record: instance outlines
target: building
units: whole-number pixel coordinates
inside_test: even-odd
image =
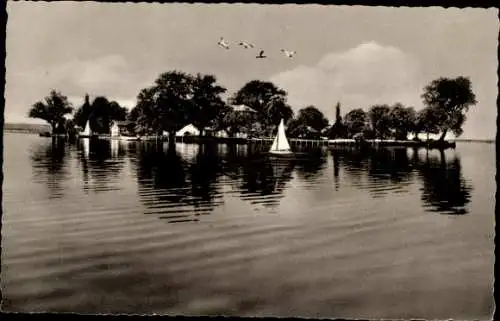
[[[200,132],[193,124],[188,124],[190,125],[187,125],[175,133],[176,137],[180,137],[188,135],[194,136],[198,136]]]
[[[111,136],[132,136],[134,135],[130,130],[131,125],[133,125],[133,122],[129,121],[116,121],[112,123],[111,130],[110,129]]]

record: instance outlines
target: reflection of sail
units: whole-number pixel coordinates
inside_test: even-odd
[[[285,133],[284,122],[282,118],[281,120],[278,129],[276,137],[275,137],[272,145],[269,152],[273,154],[286,154],[291,153],[291,149],[287,138]]]
[[[86,138],[81,140],[83,149],[83,154],[87,160],[89,158],[90,148],[90,139]]]
[[[288,164],[290,163],[285,161],[281,162],[272,161],[271,164],[273,171],[273,178],[275,182],[273,191],[276,191],[280,182],[283,182],[284,176],[285,171]]]
[[[117,140],[111,140],[111,156],[114,158],[118,157],[119,147],[119,141]]]
[[[120,155],[119,147],[114,156],[112,154],[113,152],[110,140],[102,140],[90,138],[85,138],[78,141],[81,143],[77,146],[81,149],[80,155],[81,167],[83,175],[83,189],[86,193],[89,189],[95,192],[101,192],[119,189],[121,188],[120,184],[118,183],[121,171],[124,165],[123,155]]]

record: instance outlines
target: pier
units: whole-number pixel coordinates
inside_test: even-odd
[[[404,140],[406,141],[398,140],[379,140],[381,139],[363,140],[359,141],[354,139],[323,139],[319,140],[309,139],[298,139],[292,138],[288,139],[291,145],[303,147],[338,146],[352,147],[361,146],[378,148],[376,147],[409,147],[434,148],[438,149],[443,148],[456,148],[456,143],[452,141],[422,141]],[[272,144],[272,138],[250,138],[247,142],[259,145],[265,145]]]
[[[302,148],[333,147],[370,147],[374,148],[385,147],[409,147],[418,148],[441,149],[456,148],[456,141],[425,141],[403,140],[386,140],[376,139],[366,140],[344,139],[312,139],[290,138],[288,140],[291,146]],[[256,138],[219,137],[207,136],[178,136],[174,138],[176,142],[189,144],[194,143],[211,143],[234,144],[251,144],[259,146],[270,146],[274,140],[268,137]],[[124,140],[143,141],[169,141],[168,137],[164,136],[153,136],[130,137]],[[96,135],[92,137],[100,139],[121,139],[118,137],[112,137],[109,135]]]

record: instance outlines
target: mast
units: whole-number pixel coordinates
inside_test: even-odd
[[[277,130],[277,140],[276,149],[279,150],[279,134],[280,132],[281,120]]]

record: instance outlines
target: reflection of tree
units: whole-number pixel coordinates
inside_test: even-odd
[[[412,180],[412,167],[408,158],[406,148],[387,149],[383,148],[370,153],[370,163],[368,171],[369,182],[376,183],[378,187],[386,187],[382,190],[379,190],[377,194],[380,195],[384,195],[388,193],[388,188],[390,185],[392,190],[399,189],[404,186],[410,184]]]
[[[341,148],[343,147],[337,148],[333,147],[330,151],[334,160],[334,182],[336,182],[336,186],[340,185],[338,176],[341,168],[345,174],[347,180],[355,186],[359,187],[363,187],[362,177],[366,169],[368,156],[367,151],[359,149]]]
[[[246,154],[238,145],[234,144],[228,144],[226,153],[223,155],[222,170],[226,176],[234,180],[240,179],[242,164],[246,158],[251,156]]]
[[[162,146],[154,146],[140,145],[137,151],[137,175],[140,186],[144,187],[144,191],[148,191],[148,188],[153,188],[155,192],[154,197],[150,203],[153,204],[160,202],[169,202],[178,203],[188,196],[186,190],[187,183],[183,160],[177,153],[176,148],[169,148],[165,152]],[[175,193],[166,193],[171,190],[175,190]]]
[[[440,157],[433,157],[427,154],[423,163],[418,168],[423,181],[423,187],[422,200],[434,211],[446,214],[459,215],[468,213],[466,206],[470,201],[470,193],[473,187],[464,180],[461,171],[460,157],[456,156],[447,160],[444,152],[440,150]]]
[[[49,144],[40,146],[32,152],[31,158],[34,180],[40,182],[46,183],[50,192],[50,198],[58,198],[63,196],[62,194],[63,188],[60,186],[63,181],[68,179],[68,174],[67,167],[65,160],[68,155],[64,139],[55,138]]]
[[[413,171],[418,170],[423,183],[422,201],[434,211],[451,214],[463,214],[467,213],[465,206],[469,203],[472,186],[464,181],[461,171],[460,159],[456,156],[451,159],[447,160],[444,151],[440,151],[440,157],[433,156],[427,151],[423,159],[419,158],[415,149],[411,160],[407,154],[407,149],[362,149],[338,149],[332,149],[334,177],[335,186],[339,185],[339,173],[341,168],[345,174],[345,178],[357,187],[371,192],[373,197],[379,197],[387,194],[391,191],[405,191],[400,188],[411,184],[416,178]],[[364,181],[365,176],[368,182]]]
[[[334,159],[334,181],[338,183],[338,167],[342,167],[348,179],[357,187],[370,191],[373,197],[381,197],[388,194],[390,190],[394,191],[397,190],[402,191],[402,187],[409,185],[412,181],[412,167],[407,155],[406,149],[390,149],[382,148],[380,149],[366,149],[362,150],[356,149],[344,149],[332,150],[332,155]],[[366,176],[367,182],[361,179]]]
[[[140,147],[137,151],[137,174],[141,199],[148,209],[147,213],[160,215],[160,218],[166,219],[170,222],[198,221],[197,216],[210,213],[219,204],[215,200],[222,197],[217,189],[217,178],[221,174],[220,161],[214,146],[208,145],[200,145],[196,156],[193,162],[187,162],[172,145],[165,150],[163,146],[152,146],[148,148]]]
[[[286,183],[292,179],[291,173],[295,165],[293,160],[274,160],[263,158],[256,158],[252,161],[243,163],[243,182],[241,190],[241,197],[246,200],[250,200],[254,203],[260,203],[267,206],[273,207],[278,205],[281,198],[284,197],[284,191]],[[268,197],[255,197],[256,195],[261,196],[270,196]]]
[[[334,173],[333,177],[335,186],[335,190],[338,191],[340,186],[339,175],[340,177],[340,166],[339,157],[335,151],[336,150],[333,150],[331,151],[333,163],[333,169]]]
[[[216,148],[216,146],[212,144],[205,144],[200,146],[195,164],[192,164],[189,171],[192,188],[191,187],[192,197],[192,204],[197,209],[207,209],[208,206],[211,211],[214,206],[213,202],[215,197],[220,195],[217,189],[217,179],[220,174],[222,169]]]
[[[121,145],[116,145],[111,140],[95,139],[83,139],[78,141],[77,146],[80,155],[79,159],[83,175],[84,186],[84,190],[87,191],[90,185],[95,192],[111,190],[109,184],[113,179],[117,180],[124,166],[124,161],[125,151]]]
[[[309,151],[307,157],[302,157],[298,159],[296,163],[297,165],[297,172],[300,177],[304,179],[311,179],[317,176],[322,173],[322,169],[324,168],[326,163],[326,159],[321,149],[315,149]]]

